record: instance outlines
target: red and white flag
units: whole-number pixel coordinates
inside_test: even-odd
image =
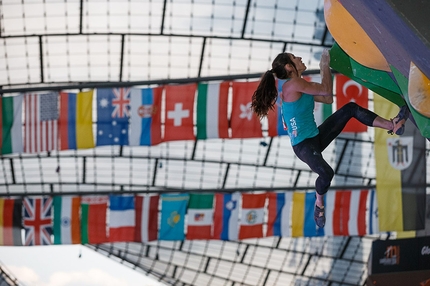
[[[233,98],[231,118],[231,128],[232,134],[231,138],[255,138],[262,137],[262,129],[260,121],[251,108],[252,97],[259,84],[259,80],[254,82],[233,82],[232,88],[233,90]]]
[[[367,225],[366,221],[367,211],[368,190],[354,191],[348,190],[341,190],[339,191],[329,191],[326,196],[326,200],[325,204],[326,210],[326,222],[324,230],[326,236],[348,236],[355,235],[362,236],[367,233]]]
[[[336,93],[337,109],[339,109],[346,104],[350,102],[354,102],[364,108],[368,109],[368,89],[351,79],[346,76],[341,74],[336,74]],[[343,132],[367,132],[367,126],[361,123],[354,118],[352,118],[347,124],[343,130]]]
[[[25,113],[24,136],[24,152],[29,153],[34,153],[55,150],[57,149],[58,135],[58,125],[59,110],[58,108],[59,94],[55,92],[54,93],[44,94],[26,94],[24,103]]]
[[[185,85],[169,85],[165,87],[166,97],[165,128],[164,137],[163,141],[186,140],[195,140],[193,116],[194,110],[194,102],[197,86],[196,84],[189,84]]]
[[[158,217],[159,195],[149,195],[147,196],[135,196],[135,211],[136,217],[135,242],[146,242],[156,240],[158,235]]]
[[[240,225],[239,234],[239,239],[254,238],[263,237],[264,205],[265,207],[266,192],[261,194],[242,194],[242,204]]]

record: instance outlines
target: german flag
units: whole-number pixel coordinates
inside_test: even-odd
[[[379,210],[379,225],[380,231],[407,231],[425,229],[426,193],[426,168],[425,139],[420,133],[413,123],[409,119],[405,126],[405,133],[401,136],[387,134],[386,130],[375,128],[376,185]],[[375,108],[375,112],[379,115],[385,118],[394,118],[399,111],[399,107],[376,94],[374,95]]]
[[[11,246],[22,246],[21,230],[22,228],[22,199],[6,199],[0,198],[0,245]]]

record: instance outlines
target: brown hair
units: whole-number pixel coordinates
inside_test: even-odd
[[[272,63],[272,69],[267,71],[262,75],[259,86],[257,88],[252,97],[252,101],[251,106],[252,109],[260,119],[268,115],[269,110],[273,108],[276,103],[278,92],[276,85],[275,76],[279,79],[288,79],[291,75],[285,70],[285,65],[291,64],[297,72],[297,69],[294,63],[291,59],[289,53],[281,53],[276,57]]]

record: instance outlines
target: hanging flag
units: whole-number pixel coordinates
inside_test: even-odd
[[[281,136],[284,135],[288,135],[287,128],[287,127],[284,123],[282,116],[282,98],[281,100],[282,87],[286,80],[281,80],[277,79],[278,96],[277,99],[276,103],[273,110],[269,110],[268,117],[267,115],[268,121],[268,135],[271,137]]]
[[[0,120],[0,154],[23,153],[22,121],[22,106],[23,96],[22,94],[10,97],[0,97],[0,113],[1,111]]]
[[[314,218],[315,192],[293,192],[292,218],[292,237],[303,237],[324,236],[324,229],[317,227]]]
[[[225,194],[219,193],[215,194],[215,201],[214,222],[213,239],[228,240],[238,240],[238,231],[239,227],[238,223],[239,217],[240,202],[241,196],[239,192],[236,192],[231,194]]]
[[[106,219],[108,196],[83,196],[81,199],[81,226],[82,244],[95,244],[104,243],[109,241],[107,236],[106,225]]]
[[[378,207],[376,191],[374,190],[370,190],[368,196],[368,201],[367,206],[368,204],[368,211],[367,216],[368,214],[367,223],[368,221],[367,228],[367,234],[371,235],[379,233],[378,211]]]
[[[76,93],[70,93],[60,92],[60,113],[58,122],[59,142],[59,150],[94,148],[94,141],[92,121],[92,112],[93,90],[89,91]]]
[[[130,98],[130,122],[129,145],[134,146],[150,146],[159,144],[162,140],[161,135],[161,106],[163,87],[154,88],[140,89],[132,88]]]
[[[59,95],[56,91],[52,93],[44,94],[26,94],[24,101],[25,114],[24,135],[24,152],[29,153],[36,153],[46,151],[57,150],[58,134],[58,118],[59,114],[58,105],[58,99]]]
[[[21,230],[22,228],[22,199],[6,199],[0,198],[0,245],[9,246],[22,246]]]
[[[368,190],[355,190],[351,192],[350,210],[349,215],[348,230],[349,236],[363,236],[367,234],[366,229],[367,229],[366,218],[367,208]]]
[[[291,236],[290,225],[291,225],[290,220],[291,214],[292,192],[283,192],[277,193],[271,192],[273,193],[268,193],[268,215],[267,232],[266,236],[274,236],[287,237]]]
[[[169,85],[165,87],[166,95],[165,129],[163,141],[186,140],[195,140],[193,120],[194,105],[194,101],[196,90],[196,84],[188,84],[186,85]]]
[[[228,129],[228,115],[227,111],[228,103],[228,95],[230,82],[223,82],[221,83],[201,83],[198,85],[197,108],[197,139],[225,138],[229,138]]]
[[[135,235],[135,214],[134,195],[110,195],[109,198],[110,202],[109,207],[109,242],[123,242],[134,241]]]
[[[158,231],[158,213],[159,199],[159,195],[150,195],[146,196],[135,196],[136,221],[135,240],[133,241],[140,242],[147,242],[152,241],[157,239]]]
[[[184,219],[187,207],[189,197],[188,194],[162,194],[161,197],[162,204],[161,209],[161,219],[159,235],[159,240],[185,240],[184,225],[185,219]]]
[[[265,212],[264,211],[265,202],[266,198],[266,193],[260,194],[242,194],[242,199],[241,216],[239,232],[239,239],[254,238],[258,238],[263,237],[263,225]]]
[[[51,245],[52,225],[52,215],[51,211],[52,207],[52,198],[29,198],[25,197],[23,202],[24,208],[24,214],[23,223],[25,230],[25,246],[44,245]]]
[[[262,133],[261,124],[259,119],[252,110],[251,107],[252,97],[259,84],[259,80],[254,82],[233,82],[233,98],[231,118],[231,124],[232,134],[231,138],[249,138],[262,137]]]
[[[54,244],[81,244],[80,219],[80,208],[81,200],[79,196],[54,196],[53,200],[54,208],[54,219],[53,228],[54,240]]]
[[[354,102],[364,108],[368,109],[368,89],[355,81],[346,76],[341,74],[337,74],[335,78],[336,78],[336,95],[337,109],[339,109],[346,104],[350,102]],[[367,132],[367,126],[361,123],[353,117],[345,127],[342,132]]]
[[[425,229],[426,195],[426,141],[419,131],[409,119],[405,125],[405,133],[401,136],[387,134],[386,130],[375,128],[375,150],[376,172],[376,188],[378,199],[379,227],[381,231],[407,231]],[[394,118],[398,112],[399,108],[376,94],[374,96],[375,108],[375,112],[384,118]]]
[[[111,89],[97,89],[97,139],[96,144],[97,146],[112,145],[128,145],[128,132],[129,124],[128,122],[130,106],[130,88],[115,88]]]
[[[211,239],[212,237],[213,212],[213,208],[214,194],[190,194],[190,198],[187,212],[188,224],[186,238],[190,240],[193,239]]]

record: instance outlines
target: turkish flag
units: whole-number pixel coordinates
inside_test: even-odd
[[[193,83],[194,84],[180,85],[169,85],[165,87],[166,97],[165,128],[164,137],[163,141],[186,140],[195,140],[193,123],[194,101],[197,85]]]
[[[368,89],[351,79],[346,76],[341,74],[336,74],[336,89],[337,109],[339,109],[346,104],[350,102],[354,102],[364,108],[368,109]],[[361,123],[353,117],[345,127],[342,132],[352,132],[356,133],[361,132],[367,132],[367,126]]]
[[[254,82],[233,82],[233,98],[231,118],[231,124],[232,134],[231,138],[249,138],[262,137],[262,130],[260,121],[251,108],[252,97],[259,84],[259,80]]]

